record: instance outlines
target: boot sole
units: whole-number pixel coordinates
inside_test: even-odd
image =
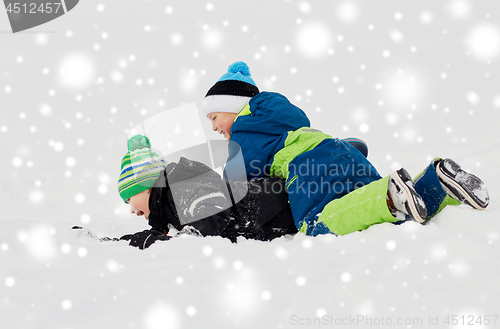
[[[405,194],[409,197],[404,204],[408,214],[411,218],[419,223],[424,223],[427,219],[427,209],[424,201],[416,191],[413,187],[413,183],[411,177],[406,170],[403,168],[396,171],[397,175],[393,179],[397,180],[397,184],[406,192]],[[405,182],[410,182],[412,186],[410,186]]]
[[[476,176],[461,169],[461,166],[451,159],[445,159],[436,165],[436,170],[439,180],[444,186],[445,191],[453,198],[474,208],[479,210],[483,210],[489,205],[489,194],[481,179]]]

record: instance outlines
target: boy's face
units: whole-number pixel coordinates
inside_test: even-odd
[[[225,139],[229,141],[231,137],[230,132],[231,127],[233,123],[237,116],[237,114],[235,113],[218,112],[214,112],[207,115],[208,118],[211,122],[213,131],[219,132],[219,133],[224,135]]]
[[[130,204],[131,210],[130,210],[132,214],[136,214],[138,216],[144,216],[147,220],[150,212],[149,207],[149,203],[150,189],[148,189],[131,197],[127,200]]]

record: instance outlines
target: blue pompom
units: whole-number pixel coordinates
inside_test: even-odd
[[[249,68],[246,63],[239,61],[240,62],[236,62],[230,65],[228,69],[228,72],[232,73],[236,73],[239,72],[244,75],[250,76],[250,72]]]

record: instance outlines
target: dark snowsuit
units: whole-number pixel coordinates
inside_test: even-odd
[[[237,236],[265,241],[287,234],[293,234],[297,232],[291,212],[283,178],[264,178],[247,182],[239,182],[231,185],[206,165],[182,157],[178,164],[170,163],[165,169],[155,183],[151,191],[149,202],[150,211],[149,218],[149,225],[157,231],[162,231],[166,234],[172,226],[179,231],[186,230],[205,236],[221,236],[229,239],[235,243]],[[233,195],[245,195],[240,201],[233,203]]]

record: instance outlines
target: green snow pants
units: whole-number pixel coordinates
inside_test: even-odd
[[[368,228],[369,226],[385,222],[395,222],[400,221],[389,212],[386,199],[389,177],[387,176],[362,187],[348,194],[341,198],[331,201],[324,207],[322,212],[319,216],[316,225],[322,227],[321,223],[327,226],[330,231],[337,235],[343,235]]]

